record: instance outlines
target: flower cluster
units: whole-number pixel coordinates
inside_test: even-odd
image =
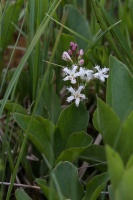
[[[70,81],[71,84],[75,86],[73,88],[72,86],[67,88],[68,92],[72,93],[71,94],[67,99],[68,102],[70,102],[75,99],[75,103],[78,108],[80,101],[86,99],[85,95],[80,92],[83,91],[85,87],[91,80],[98,79],[103,82],[104,82],[107,77],[108,79],[108,74],[109,69],[105,67],[104,68],[100,68],[100,66],[95,66],[93,70],[85,69],[87,68],[83,67],[84,61],[83,57],[84,53],[83,49],[81,49],[78,51],[77,52],[78,45],[72,42],[70,42],[70,49],[66,52],[65,50],[62,55],[62,59],[66,61],[71,63],[71,67],[68,68],[68,67],[63,68],[63,72],[65,73],[65,78],[62,80],[66,81]]]

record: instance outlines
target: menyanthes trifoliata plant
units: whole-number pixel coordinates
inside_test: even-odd
[[[109,70],[109,69],[105,67],[103,68],[99,68],[101,67],[97,65],[93,68],[95,69],[90,70],[84,67],[83,68],[84,62],[83,56],[84,54],[83,48],[78,51],[78,45],[72,42],[70,42],[70,48],[68,51],[64,51],[62,55],[62,59],[66,61],[72,65],[69,68],[68,66],[63,68],[63,72],[65,73],[64,81],[70,81],[70,87],[67,87],[67,89],[70,94],[71,95],[67,98],[67,102],[70,102],[74,100],[77,107],[79,106],[80,101],[82,101],[87,98],[86,97],[84,93],[84,90],[86,86],[91,80],[98,79],[103,82],[107,79],[109,75],[107,74]]]

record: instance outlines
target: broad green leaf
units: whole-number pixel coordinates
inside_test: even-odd
[[[125,65],[115,58],[111,56],[110,59],[110,74],[108,79],[107,92],[107,104],[112,107],[112,108],[116,113],[121,120],[124,120],[133,109],[133,87],[133,76]]]
[[[57,126],[60,130],[62,137],[62,142],[65,148],[65,146],[67,141],[71,134],[75,132],[86,131],[87,126],[88,122],[88,115],[87,111],[85,107],[81,102],[79,106],[80,107],[76,107],[75,103],[72,103],[72,104],[62,111],[62,113],[61,113],[57,123]]]
[[[124,162],[125,163],[126,163],[133,152],[133,136],[132,132],[133,116],[133,112],[130,114],[123,124],[120,123],[120,121],[117,116],[111,108],[102,101],[103,100],[98,99],[98,105],[97,109],[94,114],[93,119],[93,123],[96,129],[103,135],[103,139],[105,143],[105,144],[109,144],[109,145],[117,150],[121,156]]]
[[[68,161],[73,162],[78,158],[81,153],[87,149],[89,145],[91,145],[93,139],[92,138],[92,137],[88,135],[84,132],[79,132],[77,133],[73,133],[68,140],[67,145],[66,143],[66,148],[59,156],[56,161],[56,164],[60,162],[61,161]]]
[[[50,120],[54,123],[56,123],[58,118],[61,111],[61,105],[60,100],[56,93],[54,86],[54,84],[47,84],[45,83],[44,85],[43,82],[43,80],[40,80],[39,83],[38,90],[39,90],[38,94],[40,91],[41,85],[42,83],[43,85],[43,87],[41,94],[40,94],[41,96],[39,100],[39,104],[38,102],[36,113],[37,113],[38,109],[42,110],[43,113],[47,108],[47,112],[48,110]],[[45,111],[45,116],[46,116],[46,112]]]
[[[37,120],[40,124],[40,125],[43,129],[49,140],[49,141],[53,143],[53,142],[52,139],[53,141],[53,136],[55,131],[55,127],[53,123],[49,120],[41,117],[42,116],[33,116],[33,118]]]
[[[51,199],[48,197],[52,196],[54,199],[55,200],[66,200],[65,196],[64,198],[63,195],[61,195],[54,189],[50,187],[48,187],[46,181],[42,179],[35,179],[35,180],[37,183],[41,188],[44,194],[47,198],[47,199]]]
[[[38,150],[40,153],[45,154],[49,161],[52,159],[54,159],[54,153],[53,151],[51,137],[52,139],[55,128],[53,124],[53,123],[48,120],[44,119],[40,117],[33,117],[16,113],[14,114],[14,118],[19,125],[24,131],[28,131],[28,137]]]
[[[93,161],[102,162],[106,162],[105,151],[105,147],[101,145],[97,145],[93,144],[94,145],[90,145],[84,152],[80,154],[80,158],[87,161],[91,160]]]
[[[113,191],[115,191],[122,179],[124,172],[124,165],[121,158],[120,157],[118,153],[114,151],[111,147],[107,146],[106,147],[107,162],[108,164],[108,170],[111,177],[111,180]]]
[[[98,113],[99,115],[98,111],[98,107],[94,112],[93,115],[93,119],[92,117],[93,124],[96,130],[100,132],[101,132],[100,124],[99,119]]]
[[[46,107],[43,99],[42,96],[39,98],[39,101],[36,107],[35,111],[35,115],[43,117],[46,119],[50,119],[50,115],[47,108]]]
[[[18,20],[20,12],[22,8],[23,2],[23,0],[19,0],[15,3],[10,5],[6,10],[2,19],[1,30],[0,49],[1,47],[4,51],[12,38],[13,34],[15,30],[15,25],[14,27],[13,23],[16,24]]]
[[[132,200],[133,198],[133,192],[132,194],[133,188],[133,166],[132,168],[125,170],[125,171],[124,175],[123,175],[121,180],[116,190],[115,196],[115,200]]]
[[[105,143],[111,145],[109,146],[114,146],[115,142],[120,126],[120,121],[119,119],[113,110],[106,104],[101,100],[98,97],[97,102],[97,110],[95,112],[93,119],[93,123],[96,129],[103,135],[103,139]]]
[[[59,128],[56,127],[56,129],[54,133],[54,148],[53,146],[54,150],[54,151],[56,159],[57,159],[57,158],[61,153],[64,149],[65,148],[62,142],[63,140],[62,139],[62,135],[59,129]]]
[[[105,189],[107,182],[109,179],[109,175],[106,171],[105,173],[95,176],[87,183],[85,196],[84,196],[83,200],[97,200],[98,196],[99,198],[100,192],[104,189]]]
[[[79,156],[86,148],[80,148],[82,147],[78,148],[72,148],[64,150],[59,156],[56,161],[56,165],[57,164],[61,161],[65,161],[74,162]]]
[[[117,145],[116,149],[117,147],[118,152],[120,152],[120,154],[123,159],[124,163],[126,163],[129,159],[129,158],[133,153],[133,132],[132,128],[133,124],[133,112],[131,112],[127,119],[125,121],[123,125],[123,127],[118,139]]]
[[[67,16],[65,25],[71,29],[78,33],[85,38],[89,39],[91,35],[90,34],[89,26],[87,21],[85,19],[77,9],[71,5],[66,5],[64,8],[64,17]],[[85,48],[87,47],[87,43],[86,42],[82,40],[77,37],[76,38],[77,42],[80,48],[86,49]]]
[[[17,189],[15,192],[15,196],[17,200],[32,200],[25,192],[23,189]]]
[[[92,137],[85,132],[81,131],[83,132],[78,132],[74,133],[70,136],[68,140],[65,148],[67,149],[72,148],[86,147],[92,143],[93,139]]]
[[[133,167],[133,155],[131,155],[126,165],[126,169],[128,169],[132,167]]]
[[[5,106],[5,109],[8,110],[8,111],[14,113],[12,112],[22,113],[20,114],[25,114],[26,116],[27,112],[25,109],[26,108],[23,108],[20,104],[14,103],[9,103],[7,102]]]
[[[59,186],[62,193],[67,199],[75,200],[81,200],[83,198],[84,192],[83,187],[78,178],[78,171],[76,167],[72,164],[71,163],[66,161],[67,162],[61,162],[54,168],[53,173],[55,176]],[[55,188],[56,190],[56,186],[54,186]]]

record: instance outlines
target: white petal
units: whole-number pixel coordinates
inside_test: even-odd
[[[98,65],[93,68],[97,69],[98,72],[100,69],[100,65],[99,67]]]
[[[62,70],[68,74],[72,73],[71,72],[71,70],[67,68],[65,68]]]
[[[76,78],[77,77],[81,77],[81,73],[80,72],[76,72],[74,76]]]
[[[104,75],[105,78],[108,78],[109,75]]]
[[[80,69],[78,73],[78,77],[79,75],[81,78],[85,78],[84,77],[86,73],[86,70],[84,68],[80,67]]]
[[[71,79],[71,83],[74,84],[76,83],[76,79]]]
[[[75,94],[75,90],[71,87],[66,89],[72,94]]]
[[[72,65],[72,71],[75,72],[77,70],[78,66],[76,65]]]
[[[98,80],[101,80],[103,83],[105,80],[104,76],[102,76],[98,78],[100,79]]]
[[[76,98],[75,103],[78,108],[80,102],[80,98]]]
[[[67,76],[62,80],[66,81],[69,80],[68,76]]]
[[[109,68],[104,67],[103,69],[102,67],[102,72],[106,74],[109,70]]]
[[[84,88],[84,86],[80,86],[79,85],[78,92],[81,92]]]
[[[80,71],[76,73],[76,76],[83,78],[81,77],[84,76],[82,72],[80,72]]]
[[[67,101],[70,102],[74,99],[74,96],[71,96],[67,98]]]
[[[80,98],[85,99],[86,99],[86,96],[84,94],[80,94]]]
[[[91,75],[95,72],[92,70],[86,70],[86,73],[87,75]]]
[[[95,77],[92,75],[90,75],[86,77],[86,80],[87,82],[93,79]]]
[[[95,78],[99,78],[99,73],[95,73],[94,76]]]

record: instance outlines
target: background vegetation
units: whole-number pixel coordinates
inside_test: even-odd
[[[0,199],[15,199],[19,200],[23,199],[27,200],[34,199],[62,200],[66,199],[77,200],[93,200],[97,199],[102,200],[106,199],[115,200],[132,200],[133,168],[133,135],[132,131],[133,121],[133,55],[132,51],[133,47],[133,0],[111,0],[113,1],[97,0],[24,0],[1,0],[0,5],[0,93],[1,100],[0,105],[0,187]],[[105,66],[110,68],[108,80],[104,83],[97,81],[93,81],[86,87],[85,92],[87,100],[76,107],[74,103],[68,105],[66,98],[68,95],[64,85],[69,86],[69,83],[64,83],[62,75],[62,68],[68,64],[62,60],[62,53],[69,49],[69,44],[72,41],[78,44],[79,49],[84,49],[84,58],[85,62],[84,66],[88,69],[93,69],[95,65]]]

